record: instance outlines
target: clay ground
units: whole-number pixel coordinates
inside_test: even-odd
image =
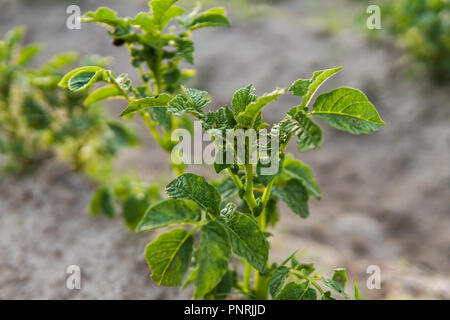
[[[429,299],[450,298],[450,199],[449,195],[450,169],[450,90],[444,86],[434,86],[428,80],[406,75],[404,58],[392,48],[377,44],[369,44],[354,19],[356,1],[343,1],[339,7],[332,1],[310,1],[287,0],[273,2],[272,6],[249,10],[239,6],[232,12],[233,26],[228,29],[201,30],[195,36],[198,79],[190,85],[209,91],[214,98],[212,107],[227,105],[235,90],[252,82],[260,94],[291,83],[300,77],[308,78],[314,70],[341,66],[345,68],[320,91],[341,86],[354,86],[366,92],[388,125],[372,136],[354,136],[324,127],[324,144],[320,151],[298,154],[293,143],[289,149],[313,168],[324,199],[311,202],[310,217],[303,221],[282,206],[281,224],[273,231],[272,258],[281,260],[297,249],[308,249],[303,261],[316,263],[327,274],[335,267],[347,267],[351,281],[356,280],[366,298],[424,298]],[[25,178],[0,177],[0,299],[169,299],[190,298],[190,292],[156,286],[148,277],[149,271],[143,256],[145,245],[155,236],[151,234],[135,235],[128,231],[120,218],[110,221],[103,218],[94,219],[88,215],[89,197],[95,185],[82,175],[73,175],[66,166],[50,160],[39,172]],[[112,47],[104,29],[94,25],[83,25],[81,30],[66,30],[65,25],[67,1],[34,1],[0,0],[0,35],[16,24],[29,25],[28,41],[46,42],[46,55],[66,50],[78,50],[84,54],[95,53],[114,56],[115,61],[112,67],[117,73],[128,72],[135,78],[124,49]],[[117,171],[133,170],[149,181],[170,179],[168,171],[166,156],[142,130],[143,146],[122,153],[116,164]],[[146,9],[146,1],[77,1],[83,12],[106,4],[126,16]],[[281,119],[286,111],[299,101],[289,96],[264,111],[265,120],[272,123]],[[72,264],[80,265],[82,272],[82,290],[72,292],[65,287],[65,268]],[[369,264],[381,267],[382,286],[380,290],[368,290],[365,286]],[[214,177],[213,173],[203,166],[190,169]],[[111,106],[112,114],[117,115],[122,106],[116,103]]]

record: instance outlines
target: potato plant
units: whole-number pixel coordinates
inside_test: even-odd
[[[106,81],[111,86],[98,88],[89,95],[87,101],[97,101],[120,97],[127,99],[129,106],[120,114],[125,118],[132,118],[137,114],[141,118],[160,147],[170,154],[176,144],[171,139],[171,131],[182,128],[192,131],[192,121],[184,115],[174,116],[164,106],[173,94],[179,93],[182,85],[195,75],[195,70],[182,66],[193,64],[194,43],[191,39],[192,32],[198,29],[207,27],[230,26],[223,7],[201,11],[201,6],[197,5],[193,10],[187,13],[180,7],[173,5],[176,1],[152,1],[150,5],[156,15],[154,16],[147,12],[141,12],[133,18],[121,17],[111,9],[102,7],[95,11],[86,13],[82,20],[86,22],[95,22],[107,27],[113,46],[124,47],[129,51],[131,64],[137,71],[142,81],[141,85],[133,87],[127,74],[116,75],[111,71],[89,66],[78,68],[67,74],[60,82],[60,86],[66,87],[75,92],[81,92],[95,82]],[[133,207],[126,204],[132,203],[137,196],[142,197],[142,190],[130,189],[137,192],[124,197],[122,193],[114,191],[124,186],[122,179],[117,187],[109,185],[101,186],[94,194],[91,205],[91,212],[95,215],[102,213],[111,218],[115,215],[115,203],[120,202],[123,208],[122,213],[127,225],[133,229],[137,213],[128,211]],[[176,175],[182,174],[186,168],[184,164],[171,161],[171,167]],[[128,185],[146,185],[141,181],[127,177]],[[177,17],[181,30],[177,29],[175,25],[169,23]],[[156,96],[159,97],[153,101],[153,108],[148,108],[146,103]],[[141,207],[145,200],[150,198],[146,196],[141,199]],[[141,209],[140,217],[146,211]],[[144,189],[153,187],[148,184]]]
[[[319,118],[334,128],[354,134],[371,134],[385,124],[374,107],[361,91],[345,86],[314,97],[320,86],[329,78],[340,71],[340,67],[315,72],[311,78],[299,79],[286,88],[279,88],[258,97],[252,84],[235,91],[229,106],[224,106],[215,111],[206,111],[211,102],[207,92],[182,86],[179,80],[175,86],[165,84],[164,76],[172,69],[170,61],[177,58],[177,53],[164,53],[171,47],[180,50],[178,42],[193,30],[207,25],[228,25],[223,9],[211,9],[201,13],[197,10],[185,13],[183,9],[174,6],[175,0],[152,0],[150,12],[140,13],[133,19],[117,18],[115,13],[105,8],[86,14],[87,20],[106,23],[114,28],[110,34],[115,37],[115,43],[128,43],[135,57],[142,57],[133,46],[138,45],[139,52],[157,50],[156,59],[144,59],[150,71],[141,73],[145,78],[144,86],[134,87],[125,76],[116,76],[112,71],[99,67],[83,67],[68,73],[61,81],[61,85],[75,91],[84,89],[98,82],[106,84],[95,92],[108,92],[100,97],[118,96],[126,100],[127,105],[121,115],[128,117],[135,113],[151,122],[150,129],[157,125],[164,127],[164,120],[169,118],[172,123],[180,123],[180,118],[200,122],[203,129],[211,135],[216,147],[214,171],[226,177],[209,182],[203,177],[192,173],[181,173],[164,188],[168,197],[150,205],[145,209],[142,217],[132,225],[137,233],[163,228],[172,228],[160,235],[146,247],[145,256],[151,270],[151,277],[158,285],[186,287],[194,283],[194,298],[224,299],[231,295],[252,299],[335,299],[335,293],[349,299],[345,289],[347,277],[344,269],[336,269],[331,279],[320,275],[312,265],[299,262],[293,254],[280,264],[269,261],[270,231],[278,221],[278,202],[283,201],[293,213],[303,219],[309,216],[309,198],[320,199],[321,193],[310,167],[285,151],[292,138],[296,139],[298,152],[319,149],[322,143],[322,130],[314,119]],[[262,110],[283,95],[289,93],[299,97],[299,105],[293,106],[280,122],[271,126],[263,122]],[[243,138],[242,152],[233,139],[224,133],[254,133],[258,139]],[[168,29],[169,33],[165,34],[166,27],[171,19],[185,30],[176,36],[174,23]],[[268,173],[267,163],[275,163],[277,170]],[[159,118],[151,114],[157,109],[165,117]],[[360,296],[355,283],[355,299]],[[174,127],[162,128],[169,133]],[[256,144],[257,149],[255,161],[253,151]],[[268,129],[269,133],[263,137],[263,131]],[[137,27],[143,34],[133,31]],[[164,140],[164,147],[169,140]]]
[[[110,120],[101,106],[97,104],[91,107],[85,106],[96,101],[86,100],[87,93],[74,93],[66,89],[57,88],[58,81],[65,72],[76,63],[80,63],[79,55],[75,51],[58,54],[39,67],[29,67],[32,60],[40,51],[41,47],[38,43],[22,46],[22,39],[25,33],[25,27],[17,27],[6,34],[4,39],[0,43],[0,152],[2,171],[24,172],[36,168],[41,161],[56,154],[62,159],[70,163],[74,171],[85,171],[99,177],[111,170],[108,165],[121,146],[136,144],[137,140],[135,133],[121,122]],[[106,66],[109,59],[94,56],[90,56],[81,61],[82,64]]]

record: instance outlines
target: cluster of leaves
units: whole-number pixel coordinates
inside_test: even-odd
[[[326,279],[314,273],[312,265],[299,264],[293,256],[289,259],[293,264],[289,268],[284,264],[268,266],[269,247],[265,230],[269,222],[276,223],[277,201],[283,200],[294,213],[303,218],[309,216],[308,201],[310,197],[320,199],[320,191],[309,167],[290,155],[285,156],[285,149],[291,137],[296,135],[299,152],[319,148],[322,141],[321,129],[310,117],[320,117],[331,126],[353,134],[372,133],[384,125],[375,108],[361,91],[350,88],[340,88],[318,96],[313,105],[313,111],[309,111],[309,105],[315,92],[324,81],[341,69],[337,68],[315,72],[311,79],[298,79],[289,89],[293,94],[302,97],[302,103],[290,110],[286,118],[272,127],[270,139],[280,138],[280,148],[271,152],[271,156],[277,157],[281,169],[273,175],[259,175],[260,161],[254,167],[249,161],[248,154],[242,164],[234,163],[216,167],[216,171],[228,170],[229,178],[215,186],[207,182],[203,177],[188,173],[181,175],[167,185],[166,192],[169,198],[150,207],[137,227],[137,232],[180,224],[194,225],[189,229],[176,229],[162,234],[146,248],[146,257],[152,272],[152,279],[163,285],[178,286],[181,282],[190,265],[194,268],[187,278],[187,284],[196,279],[194,298],[214,298],[225,297],[233,287],[247,296],[264,300],[269,290],[273,299],[315,299],[318,291],[323,299],[331,299],[331,292],[323,290],[317,281],[347,297],[344,291],[346,278],[344,269],[336,270],[332,279]],[[186,89],[167,103],[167,110],[174,114],[189,113],[201,121],[205,129],[211,128],[233,130],[259,129],[266,126],[261,121],[261,110],[289,90],[279,89],[258,98],[254,93],[254,89],[252,85],[235,91],[230,108],[226,106],[215,112],[205,113],[203,109],[210,101],[204,98],[207,92],[191,89]],[[231,252],[242,258],[255,270],[255,288],[250,288],[244,272],[243,283],[238,282],[237,270],[229,270]],[[200,234],[200,244],[194,249],[194,234],[198,230]]]
[[[98,8],[95,12],[87,12],[81,20],[88,22],[95,22],[107,27],[114,46],[124,46],[129,50],[132,66],[138,70],[142,83],[138,86],[133,86],[127,74],[115,75],[112,71],[97,67],[88,66],[75,69],[66,75],[60,82],[59,86],[78,92],[83,90],[98,82],[107,82],[107,86],[101,87],[91,93],[86,100],[87,104],[113,98],[123,98],[129,102],[128,107],[120,115],[127,119],[131,119],[138,113],[162,149],[170,153],[176,144],[171,141],[171,132],[178,128],[183,128],[193,132],[192,120],[185,116],[175,116],[167,111],[166,104],[171,99],[170,95],[180,92],[182,85],[195,75],[195,70],[188,68],[183,68],[183,64],[193,64],[194,43],[191,39],[193,31],[201,28],[230,25],[223,8],[213,8],[202,12],[199,4],[192,10],[188,12],[175,5],[176,0],[155,0],[149,2],[150,11],[146,12],[141,12],[134,17],[119,17],[115,11],[105,7]],[[121,202],[123,206],[124,199],[116,196],[109,186],[102,186],[96,193],[92,200],[92,208],[98,208],[99,193],[105,194],[105,208],[112,208],[115,202]],[[184,173],[185,165],[171,162],[172,168],[176,174]],[[111,209],[97,211],[95,209],[92,213],[102,212],[112,218]],[[124,217],[128,224],[128,215],[124,212]]]
[[[446,0],[399,0],[397,1],[386,1],[382,3],[382,17],[383,27],[415,58],[418,66],[427,70],[438,81],[450,81],[450,1]]]
[[[87,12],[82,21],[89,22],[95,22],[105,25],[109,28],[108,34],[112,37],[114,45],[119,46],[125,45],[128,49],[131,57],[131,65],[137,69],[143,82],[141,86],[130,88],[131,83],[123,73],[116,80],[121,83],[122,89],[103,88],[94,94],[102,99],[119,95],[133,101],[120,115],[131,117],[137,112],[139,113],[162,148],[170,153],[174,145],[170,140],[170,134],[174,129],[181,128],[191,129],[189,120],[185,117],[175,118],[158,105],[168,103],[168,94],[174,94],[179,92],[182,85],[195,75],[195,70],[183,68],[181,63],[193,64],[194,43],[191,39],[193,31],[202,28],[220,26],[229,26],[229,22],[225,15],[225,8],[213,8],[200,13],[200,5],[188,12],[175,4],[178,0],[154,0],[149,2],[150,12],[141,12],[133,18],[124,18],[118,17],[117,13],[105,7],[101,7],[95,12]],[[179,172],[183,170],[183,166],[179,167],[174,165],[174,169]],[[148,110],[147,103],[153,103],[153,108]]]
[[[25,32],[25,27],[17,27],[7,33],[0,43],[0,154],[4,157],[2,170],[21,172],[35,168],[44,159],[55,154],[69,162],[75,170],[85,170],[94,175],[99,174],[98,170],[109,171],[104,164],[109,162],[121,146],[137,144],[137,136],[121,122],[109,120],[99,104],[88,108],[84,103],[87,93],[75,93],[57,87],[59,80],[68,67],[72,67],[81,60],[76,52],[61,53],[51,58],[48,62],[36,68],[29,67],[31,60],[40,52],[41,46],[37,44],[21,45]],[[80,63],[89,65],[106,66],[109,59],[93,56],[89,56]]]
[[[112,186],[106,185],[102,186],[95,191],[90,204],[90,210],[93,216],[103,214],[109,218],[114,218],[117,210],[116,203],[120,202],[121,212],[127,226],[132,231],[136,230],[137,225],[149,206],[161,200],[160,191],[160,187],[157,183],[151,185],[133,176],[126,176],[121,178],[118,182],[113,183]]]
[[[181,123],[181,119],[197,119],[209,133],[226,131],[238,132],[259,131],[270,126],[262,121],[262,109],[288,92],[301,97],[300,105],[292,107],[284,119],[271,127],[268,139],[257,139],[255,143],[269,151],[268,159],[278,161],[279,170],[271,174],[263,174],[267,161],[260,156],[256,165],[250,160],[250,141],[245,141],[245,154],[243,158],[237,157],[235,145],[213,136],[218,147],[217,157],[231,151],[236,162],[223,164],[217,160],[213,167],[217,173],[225,173],[226,177],[209,183],[203,176],[181,172],[165,187],[166,199],[158,199],[158,193],[145,188],[140,190],[141,199],[148,195],[148,203],[140,202],[131,212],[128,226],[136,232],[172,227],[176,227],[161,234],[146,247],[145,255],[152,273],[151,278],[160,285],[185,287],[195,282],[194,298],[223,299],[235,292],[250,298],[267,299],[269,292],[273,299],[317,299],[332,299],[331,291],[324,291],[324,286],[346,297],[344,289],[347,278],[343,269],[337,269],[331,279],[320,276],[312,265],[299,263],[293,255],[280,265],[269,263],[269,245],[267,229],[278,221],[277,205],[282,200],[298,217],[305,218],[309,215],[308,202],[310,197],[320,200],[321,194],[310,167],[285,152],[291,138],[296,137],[299,151],[317,150],[322,145],[322,130],[312,118],[320,118],[334,128],[354,134],[370,134],[385,124],[365,95],[357,89],[342,87],[320,95],[312,102],[314,95],[322,84],[342,68],[316,71],[310,79],[298,79],[288,88],[279,88],[258,98],[252,85],[236,90],[229,105],[214,111],[204,111],[211,102],[207,92],[182,86],[182,82],[177,82],[178,90],[167,84],[159,77],[170,69],[160,62],[153,64],[154,56],[146,54],[155,49],[161,61],[165,61],[165,46],[176,45],[178,37],[171,32],[169,41],[160,46],[165,37],[163,31],[170,18],[178,17],[178,22],[188,30],[209,25],[228,25],[222,9],[212,9],[200,14],[197,9],[184,15],[172,0],[152,0],[150,13],[140,13],[134,19],[120,18],[113,12],[105,8],[86,14],[87,20],[105,23],[114,28],[110,34],[128,43],[132,53],[135,45],[142,49],[149,72],[142,71],[144,86],[134,88],[126,75],[115,76],[112,71],[102,68],[83,67],[73,70],[64,76],[59,84],[75,91],[85,89],[98,81],[107,84],[90,95],[102,99],[122,96],[128,103],[121,115],[126,117],[139,113],[157,140],[162,138],[159,130],[155,136],[156,126],[165,131],[164,122],[153,113],[155,109],[172,123]],[[113,188],[105,187],[94,196],[93,211],[113,215]],[[235,256],[245,262],[244,273],[240,275],[241,269],[230,262]],[[123,199],[133,195],[132,187],[125,190]],[[168,60],[177,59],[176,55],[169,55]],[[145,38],[147,33],[151,34],[152,41]],[[254,275],[253,286],[250,279],[253,271]],[[144,33],[136,33],[135,28]]]

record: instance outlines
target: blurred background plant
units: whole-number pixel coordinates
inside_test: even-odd
[[[99,76],[90,69],[80,68],[71,71],[62,78],[60,86],[80,91],[77,81],[75,88],[71,87],[74,78],[84,80],[83,89],[98,81],[108,83],[108,87],[102,87],[92,93],[87,99],[103,100],[113,97],[125,99],[130,105],[120,114],[126,119],[132,119],[137,115],[142,119],[153,138],[169,157],[168,161],[175,175],[183,174],[187,166],[183,163],[174,161],[173,150],[177,143],[172,140],[172,132],[181,128],[193,133],[193,124],[189,117],[181,113],[176,116],[168,111],[166,105],[171,98],[170,94],[175,94],[181,92],[182,85],[194,77],[196,73],[194,69],[185,67],[194,64],[194,43],[191,38],[193,31],[207,27],[230,26],[224,8],[219,7],[201,11],[201,4],[197,3],[195,7],[187,12],[179,6],[171,6],[167,13],[159,7],[161,4],[156,1],[149,3],[149,10],[137,13],[134,17],[119,17],[117,12],[106,7],[101,7],[94,11],[87,12],[81,19],[85,22],[94,22],[107,27],[114,46],[127,48],[130,56],[130,63],[140,78],[140,84],[134,87],[129,76],[123,73],[117,76],[111,71],[98,71]],[[145,183],[141,179],[130,176],[114,182],[108,181],[98,188],[92,198],[90,208],[93,215],[104,214],[110,218],[115,217],[115,203],[120,201],[122,208],[122,215],[128,227],[134,231],[136,225],[151,202],[159,198],[158,185]],[[176,28],[177,24],[182,27],[181,31]]]
[[[43,160],[56,156],[69,163],[73,171],[84,171],[93,178],[101,180],[106,179],[112,172],[112,160],[122,146],[134,146],[138,142],[136,133],[121,122],[111,119],[100,104],[96,103],[89,107],[83,104],[89,92],[74,93],[56,86],[65,71],[78,63],[95,66],[107,66],[111,59],[93,55],[80,59],[79,54],[75,52],[67,52],[56,55],[39,67],[30,67],[32,60],[41,50],[41,44],[22,45],[26,29],[23,25],[10,30],[0,43],[0,161],[1,171],[20,173],[29,172],[37,168]]]
[[[381,2],[381,16],[383,29],[379,30],[371,30],[369,33],[374,37],[381,40],[394,41],[396,45],[405,51],[412,61],[411,66],[413,73],[420,73],[427,71],[436,82],[446,81],[450,80],[450,0],[398,0],[394,1],[388,0]]]

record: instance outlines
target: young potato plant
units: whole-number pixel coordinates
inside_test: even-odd
[[[195,75],[195,70],[183,67],[182,63],[193,65],[194,44],[191,38],[192,32],[200,28],[230,25],[223,8],[214,8],[201,12],[200,4],[189,12],[173,4],[177,1],[154,0],[149,3],[151,11],[138,13],[134,18],[122,18],[109,8],[102,7],[93,12],[86,13],[82,20],[86,22],[96,22],[109,28],[108,32],[114,46],[125,46],[129,51],[131,59],[130,63],[137,71],[142,81],[141,85],[133,87],[127,74],[116,75],[111,71],[98,67],[89,66],[78,68],[68,73],[60,82],[60,86],[79,92],[98,82],[107,82],[109,86],[99,88],[90,94],[87,101],[99,101],[111,98],[122,98],[128,101],[130,105],[120,114],[125,118],[133,118],[136,114],[140,116],[161,148],[170,154],[176,143],[170,140],[172,131],[181,128],[193,131],[192,121],[184,115],[174,116],[165,107],[173,94],[179,93],[182,85]],[[122,204],[124,217],[128,226],[134,227],[136,213],[128,212],[127,201],[132,203],[137,194],[131,194],[126,199],[114,192],[115,187],[103,186],[95,192],[91,205],[92,213],[96,215],[101,212],[109,217],[113,217],[115,212],[114,205],[117,199]],[[175,175],[183,174],[186,167],[183,163],[170,162]],[[128,182],[139,185],[142,181]]]
[[[151,270],[151,277],[158,285],[186,287],[195,282],[194,298],[224,299],[231,295],[254,299],[334,299],[334,293],[350,298],[345,291],[347,277],[344,269],[336,269],[331,279],[321,276],[311,264],[300,263],[293,254],[280,264],[269,261],[269,231],[279,220],[277,206],[280,201],[284,201],[291,211],[302,219],[309,216],[308,202],[310,198],[320,200],[321,194],[310,167],[285,151],[291,139],[296,138],[299,152],[319,149],[322,143],[322,130],[313,118],[319,118],[334,128],[354,134],[370,134],[385,124],[365,95],[357,89],[342,87],[320,95],[314,100],[314,95],[322,84],[342,68],[316,71],[310,79],[299,79],[288,88],[279,88],[258,98],[252,85],[237,90],[232,97],[230,106],[224,106],[215,111],[204,112],[211,101],[207,92],[182,86],[177,94],[132,87],[128,80],[125,87],[111,71],[101,68],[82,68],[66,75],[62,82],[75,91],[96,82],[107,83],[103,90],[114,90],[115,94],[125,98],[128,103],[122,114],[141,113],[142,117],[158,108],[174,122],[187,115],[200,122],[204,130],[210,134],[216,147],[214,170],[227,176],[217,181],[208,182],[204,177],[191,173],[182,173],[166,186],[165,191],[168,197],[150,205],[144,212],[142,219],[133,225],[136,232],[165,228],[173,228],[161,234],[146,247],[145,256]],[[270,126],[262,121],[262,110],[287,92],[300,97],[299,106],[293,106],[281,122],[273,124],[268,135],[263,132]],[[150,2],[152,14],[138,14],[142,21],[139,25],[151,29],[156,25],[161,31],[161,22],[178,11],[171,0],[155,0]],[[189,13],[178,18],[182,26],[189,28],[198,24],[198,13]],[[219,20],[208,15],[199,21]],[[153,85],[158,83],[154,76],[158,74],[151,71]],[[236,141],[240,134],[245,135],[240,145]],[[275,164],[276,170],[268,170],[268,163]],[[355,283],[355,299],[360,296]],[[126,39],[131,39],[133,33],[126,32]],[[106,13],[103,8],[95,14],[99,20],[99,12]],[[223,12],[217,9],[211,9],[214,14]],[[251,139],[252,133],[256,133],[256,139]],[[244,265],[241,269],[240,260]]]
[[[4,40],[0,42],[0,158],[3,153],[2,171],[24,172],[36,168],[42,160],[55,154],[69,162],[74,170],[83,170],[98,176],[100,168],[106,173],[108,168],[98,166],[99,162],[103,166],[110,161],[122,145],[132,145],[136,143],[136,135],[122,123],[109,119],[99,104],[89,108],[83,105],[87,93],[73,93],[66,89],[57,88],[58,81],[67,69],[80,60],[78,54],[74,52],[61,53],[51,58],[48,62],[37,68],[29,68],[29,63],[40,51],[41,46],[37,44],[21,45],[25,31],[25,27],[17,27],[6,34]],[[83,64],[106,66],[109,59],[92,56],[84,59]]]

